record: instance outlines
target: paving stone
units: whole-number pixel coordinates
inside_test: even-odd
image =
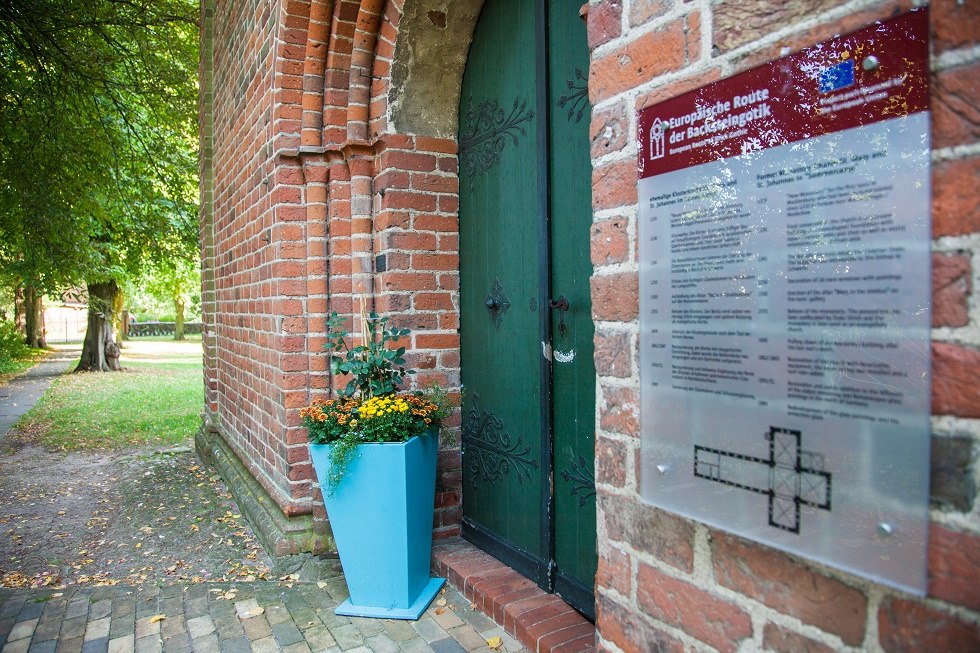
[[[158,602],[155,597],[145,597],[141,595],[138,598],[135,605],[135,612],[137,620],[144,619],[159,614],[159,609]]]
[[[120,618],[124,616],[135,614],[135,600],[131,595],[126,597],[118,598],[112,602],[112,618]]]
[[[67,602],[57,599],[51,599],[46,601],[44,607],[41,617],[41,622],[50,621],[59,621],[63,618],[67,606]]]
[[[255,598],[234,602],[235,611],[239,618],[242,618],[242,616],[250,613],[260,606]]]
[[[435,653],[467,653],[466,649],[461,646],[460,643],[448,636],[447,638],[433,642],[430,642],[430,646]]]
[[[191,643],[191,647],[194,653],[220,653],[220,647],[217,635],[213,633],[202,637],[192,639]]]
[[[208,602],[206,597],[185,598],[184,605],[184,612],[185,618],[190,619],[202,616],[208,614]]]
[[[6,639],[9,644],[25,638],[30,638],[33,634],[39,621],[37,617],[26,621],[21,621],[15,624],[8,635]]]
[[[67,619],[62,622],[62,627],[60,632],[59,639],[64,640],[68,640],[76,638],[83,639],[87,624],[85,617],[77,617],[79,618]]]
[[[87,617],[90,604],[85,600],[73,600],[67,604],[65,614],[65,619],[70,619],[82,617]]]
[[[163,653],[192,653],[192,649],[189,643],[189,638],[182,644],[175,644],[165,641],[163,647]]]
[[[181,597],[185,594],[186,586],[178,585],[166,585],[160,588],[160,596],[161,600],[164,600],[176,597]]]
[[[399,645],[403,653],[431,653],[432,650],[426,642],[420,638],[415,638],[400,643]]]
[[[42,618],[34,632],[33,642],[42,642],[57,639],[59,635],[61,626],[61,620],[57,619],[53,619],[47,620]]]
[[[104,638],[108,640],[109,634],[111,617],[104,617],[104,618],[88,622],[84,638],[86,642]]]
[[[285,647],[303,641],[303,635],[297,627],[291,622],[286,622],[271,625],[273,635],[281,647]]]
[[[169,616],[161,622],[161,636],[166,640],[187,633],[187,625],[183,614],[174,614]]]
[[[424,616],[412,624],[414,628],[425,641],[430,643],[448,637],[448,633],[443,629],[434,621],[426,616]]]
[[[468,651],[473,651],[481,647],[486,646],[486,640],[471,626],[465,623],[450,630],[449,633],[453,639],[460,643],[461,646]]]
[[[118,616],[114,614],[111,618],[110,630],[109,635],[110,639],[114,639],[126,636],[126,634],[135,634],[135,611]]]
[[[189,635],[186,631],[167,638],[165,637],[163,641],[163,648],[165,653],[169,653],[173,651],[191,651],[191,640]]]
[[[321,625],[304,630],[304,638],[313,651],[322,651],[331,647],[335,647],[337,643],[327,627]]]
[[[108,653],[133,653],[135,644],[135,636],[132,634],[109,640]]]
[[[248,598],[243,598],[238,594],[233,594],[231,599],[227,599],[219,596],[211,596],[209,599],[209,613],[213,615],[226,615],[235,613],[235,604],[244,600],[248,600]]]
[[[187,619],[186,623],[188,632],[192,640],[196,640],[213,634],[216,630],[213,620],[209,615],[205,615],[199,617]],[[196,649],[196,644],[192,644]]]
[[[159,612],[168,615],[182,614],[184,610],[183,601],[181,597],[177,597],[173,598],[169,598],[161,599],[158,604]]]
[[[88,618],[91,620],[98,620],[110,616],[112,609],[112,602],[107,599],[105,600],[97,601],[90,606]]]
[[[251,649],[249,641],[242,634],[242,636],[219,640],[221,653],[250,653]]]
[[[54,653],[57,643],[55,640],[49,640],[51,641],[36,642],[32,642],[28,650],[28,653]]]
[[[213,616],[213,617],[219,640],[231,639],[237,637],[242,636],[244,632],[242,624],[234,613],[227,615]]]
[[[6,601],[0,607],[0,618],[12,617],[16,617],[26,602],[26,599],[22,597],[16,597],[18,598],[13,598]]]
[[[284,653],[311,653],[311,649],[305,641],[301,641],[285,647],[282,649]]]
[[[355,625],[349,623],[329,630],[342,650],[348,650],[363,645],[363,636]]]
[[[306,609],[298,612],[290,611],[293,621],[300,630],[305,630],[321,624],[321,622],[316,612],[311,609]]]
[[[105,637],[89,640],[83,642],[82,653],[107,653],[108,647],[108,636]]]
[[[105,600],[111,601],[119,594],[124,592],[118,588],[108,587],[100,587],[102,588],[97,588],[90,594],[90,600],[93,604]]]
[[[330,628],[338,627],[350,624],[350,618],[342,615],[337,615],[332,608],[324,610],[318,610],[317,614],[321,622]]]
[[[141,638],[137,638],[134,649],[136,653],[161,653],[162,649],[162,644],[158,635],[151,635]]]
[[[414,629],[409,621],[405,620],[384,620],[384,627],[385,633],[392,639],[397,642],[404,641],[418,636],[418,634]]]
[[[271,628],[264,616],[258,616],[242,622],[243,629],[246,636],[252,642],[270,637],[272,634]]]
[[[43,613],[46,601],[34,599],[35,600],[29,600],[25,603],[17,617],[17,621],[25,621],[35,619],[39,619]]]
[[[438,610],[433,610],[429,616],[441,627],[447,631],[463,624],[462,619],[452,610],[448,608],[444,608],[440,614]]]
[[[158,637],[161,628],[160,621],[152,621],[152,616],[146,616],[148,617],[137,618],[135,625],[135,634],[137,641],[137,645],[139,640],[144,639],[151,636]]]
[[[255,653],[269,653],[278,652],[279,648],[274,638],[272,636],[257,640],[251,642],[251,650]]]
[[[461,613],[465,621],[475,629],[479,634],[499,627],[494,621],[481,612],[474,610],[466,610]]]
[[[368,637],[379,634],[384,631],[384,625],[382,619],[373,619],[354,617],[350,619],[351,621],[365,637]]]
[[[385,633],[380,633],[366,639],[366,645],[375,653],[400,653],[400,648],[397,642],[392,639]]]
[[[270,605],[265,608],[265,615],[270,625],[274,626],[274,625],[291,621],[291,617],[283,605]]]
[[[215,589],[214,587],[210,587],[204,584],[193,584],[191,585],[185,586],[184,591],[185,600],[195,598],[207,598],[210,589]]]
[[[27,653],[30,643],[30,639],[25,638],[15,641],[6,643],[1,653]]]
[[[84,643],[81,636],[69,639],[66,639],[62,636],[58,641],[56,649],[56,653],[80,653]]]
[[[16,623],[15,617],[11,616],[0,619],[0,638],[5,640],[10,631]]]

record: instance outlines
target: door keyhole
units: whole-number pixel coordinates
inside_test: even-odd
[[[557,299],[549,301],[548,306],[552,309],[557,309],[559,312],[559,333],[562,338],[565,334],[566,328],[564,321],[565,312],[569,309],[569,301],[561,294]]]

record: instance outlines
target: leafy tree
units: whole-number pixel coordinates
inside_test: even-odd
[[[176,258],[157,263],[150,271],[142,286],[144,291],[162,303],[168,303],[172,305],[175,317],[175,340],[184,340],[184,324],[186,308],[192,303],[195,296],[200,294],[201,279],[198,261],[191,261],[185,258]]]
[[[39,295],[84,282],[91,300],[89,322],[80,369],[112,369],[112,304],[122,280],[138,276],[147,265],[175,258],[196,258],[196,72],[198,41],[196,0],[0,0],[0,271]]]

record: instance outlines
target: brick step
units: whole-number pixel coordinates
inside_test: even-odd
[[[595,626],[556,595],[546,593],[530,580],[463,539],[457,537],[435,542],[433,546],[433,570],[438,576],[443,576],[480,610],[499,624],[533,653],[580,653],[596,650]]]

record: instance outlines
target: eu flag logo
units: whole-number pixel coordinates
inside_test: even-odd
[[[854,84],[854,59],[849,59],[840,63],[822,70],[819,77],[819,91],[822,93],[829,93],[849,86]]]

